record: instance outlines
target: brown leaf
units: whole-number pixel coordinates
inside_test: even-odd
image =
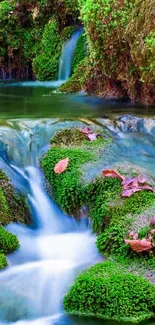
[[[119,179],[123,181],[124,181],[125,177],[126,176],[121,175],[115,170],[110,169],[108,170],[102,170],[102,174],[106,177],[118,178]]]
[[[143,238],[145,239],[140,240],[136,239],[138,240],[132,240],[126,239],[125,242],[127,244],[129,244],[132,249],[133,250],[137,252],[138,253],[140,253],[146,251],[151,250],[153,247],[152,243],[147,239]]]
[[[55,173],[59,174],[63,173],[66,169],[68,165],[69,161],[69,158],[67,158],[62,160],[61,160],[55,165],[54,170]]]

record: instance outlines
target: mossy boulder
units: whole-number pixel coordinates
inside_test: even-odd
[[[8,232],[5,228],[1,227],[0,228],[0,253],[7,254],[11,253],[13,251],[18,249],[19,247],[19,242],[17,236]]]
[[[144,190],[135,194],[130,197],[121,197],[122,190],[121,181],[118,179],[104,177],[101,173],[104,161],[108,152],[113,150],[113,143],[110,137],[97,139],[93,142],[88,141],[78,131],[74,129],[58,131],[51,141],[52,147],[41,161],[41,165],[46,176],[52,187],[54,199],[66,213],[79,217],[83,207],[87,207],[88,213],[91,220],[92,228],[93,232],[97,234],[97,239],[96,243],[99,251],[103,256],[111,256],[121,262],[129,264],[135,261],[139,261],[146,269],[150,267],[154,270],[155,264],[155,258],[152,253],[148,251],[138,254],[132,250],[130,246],[125,243],[125,239],[128,238],[130,231],[138,232],[139,238],[145,234],[144,238],[147,238],[147,230],[152,231],[151,220],[155,212],[155,196],[153,192]],[[54,173],[54,165],[64,158],[69,158],[69,164],[65,172],[61,174]],[[129,166],[120,165],[121,169],[119,171],[127,177],[134,177],[138,175],[138,168]],[[154,179],[144,173],[140,173],[145,170],[139,169],[140,174],[146,177],[151,185],[154,187]],[[155,282],[154,275],[151,280]],[[94,175],[95,170],[98,176]],[[101,168],[99,167],[101,162]]]
[[[86,316],[91,317],[89,316],[118,321],[132,322],[134,323],[155,317],[155,286],[149,283],[146,279],[130,273],[127,273],[115,263],[106,262],[98,264],[83,272],[75,281],[69,292],[64,299],[64,306],[66,311],[71,315]]]
[[[52,187],[53,191],[54,198],[64,211],[69,214],[78,215],[79,211],[83,204],[85,200],[85,187],[82,181],[82,166],[88,162],[95,161],[100,154],[100,150],[105,150],[105,148],[111,144],[111,139],[107,137],[108,138],[100,138],[93,142],[90,142],[78,129],[74,128],[72,130],[68,130],[58,131],[52,140],[52,147],[44,157],[41,161],[41,165],[46,176],[48,180]],[[69,164],[65,173],[59,174],[54,173],[54,167],[56,163],[65,158],[69,158]]]
[[[6,175],[1,169],[0,172],[0,225],[4,225],[8,224],[12,222],[18,222],[25,223],[27,224],[31,222],[31,218],[27,203],[26,202],[25,198],[21,196],[18,192],[16,192],[8,177]]]

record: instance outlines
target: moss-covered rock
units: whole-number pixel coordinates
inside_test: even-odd
[[[25,200],[20,194],[16,192],[13,186],[8,178],[5,173],[1,170],[0,171],[0,225],[4,225],[8,224],[12,222],[18,222],[25,223],[27,224],[31,222],[31,218],[29,210],[27,204]]]
[[[101,175],[95,178],[85,178],[85,174],[89,175],[89,170],[93,169],[100,160],[103,161],[109,149],[112,151],[112,143],[110,137],[98,139],[92,143],[85,138],[78,129],[63,130],[58,132],[51,141],[52,147],[44,157],[41,162],[42,167],[47,178],[52,187],[54,197],[56,201],[66,213],[76,216],[80,215],[79,211],[86,205],[89,215],[91,219],[93,232],[97,234],[97,247],[102,255],[112,256],[116,259],[127,263],[132,260],[139,260],[139,263],[144,263],[147,268],[150,264],[154,269],[155,257],[150,252],[146,252],[139,254],[133,251],[130,246],[125,243],[125,240],[128,236],[130,231],[134,231],[138,233],[141,239],[144,228],[150,229],[151,218],[153,217],[155,209],[155,194],[149,191],[143,191],[136,193],[130,197],[121,198],[122,189],[121,180],[112,178],[105,178]],[[61,174],[57,174],[53,171],[55,165],[59,160],[69,158],[69,164],[66,171]],[[120,172],[125,174],[127,177],[136,176],[138,172],[136,168],[132,170],[129,165],[128,169],[122,166]],[[151,182],[151,178],[147,179]]]
[[[85,194],[84,186],[81,180],[82,176],[82,166],[90,161],[96,160],[100,153],[100,150],[102,150],[111,143],[111,139],[107,138],[102,138],[92,142],[86,139],[86,138],[78,129],[67,130],[59,131],[51,141],[54,145],[42,159],[41,164],[45,174],[53,189],[53,194],[56,201],[62,208],[65,212],[70,214],[77,215],[85,200]],[[65,173],[59,174],[54,174],[54,167],[56,163],[63,159],[69,157],[69,165]],[[94,152],[91,150],[94,149]]]
[[[19,247],[19,242],[17,236],[8,232],[5,228],[1,227],[0,228],[0,253],[7,254],[11,253],[13,251],[18,249]]]
[[[65,93],[73,93],[78,92],[82,90],[85,90],[86,80],[87,82],[87,76],[89,76],[89,70],[88,59],[87,57],[81,61],[79,65],[77,65],[74,71],[72,76],[63,84],[59,87],[58,91]]]
[[[149,319],[155,316],[155,286],[151,285],[148,281],[143,278],[130,273],[126,273],[125,270],[115,263],[104,262],[106,263],[101,263],[94,266],[82,273],[75,281],[69,292],[64,299],[64,306],[66,311],[71,315],[86,316],[90,316],[119,321],[127,321],[135,323],[144,320]]]

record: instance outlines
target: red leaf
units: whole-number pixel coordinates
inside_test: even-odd
[[[108,170],[102,170],[102,174],[106,177],[118,178],[119,179],[124,180],[125,178],[125,176],[121,175],[115,170],[110,169]]]
[[[145,239],[139,240],[131,240],[127,239],[126,238],[125,243],[130,245],[132,249],[133,250],[137,252],[138,253],[140,253],[146,251],[151,250],[153,247],[152,243],[147,239],[143,238]]]
[[[69,158],[67,158],[65,159],[60,161],[55,165],[54,170],[55,173],[59,174],[63,173],[66,169],[68,165],[69,161]]]

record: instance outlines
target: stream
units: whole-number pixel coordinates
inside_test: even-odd
[[[13,82],[2,82],[0,89],[0,142],[4,143],[7,148],[7,154],[4,149],[0,155],[0,166],[8,175],[17,189],[26,196],[33,219],[33,227],[28,227],[17,224],[8,225],[7,229],[18,236],[20,243],[20,250],[8,256],[9,267],[5,270],[0,272],[0,324],[39,325],[111,325],[116,323],[112,322],[72,317],[65,315],[62,305],[63,298],[78,273],[101,259],[98,253],[95,243],[96,239],[84,218],[80,223],[75,221],[72,217],[64,215],[47,193],[43,185],[45,180],[39,165],[39,160],[48,149],[50,140],[53,134],[61,127],[81,126],[83,121],[96,123],[110,130],[112,135],[115,140],[113,153],[108,153],[113,159],[135,163],[142,167],[147,167],[154,174],[155,154],[155,121],[152,109],[144,108],[124,103],[107,102],[94,97],[89,97],[84,94],[70,95],[63,95],[53,92],[54,85],[50,82],[46,83],[28,82],[19,83]]]

